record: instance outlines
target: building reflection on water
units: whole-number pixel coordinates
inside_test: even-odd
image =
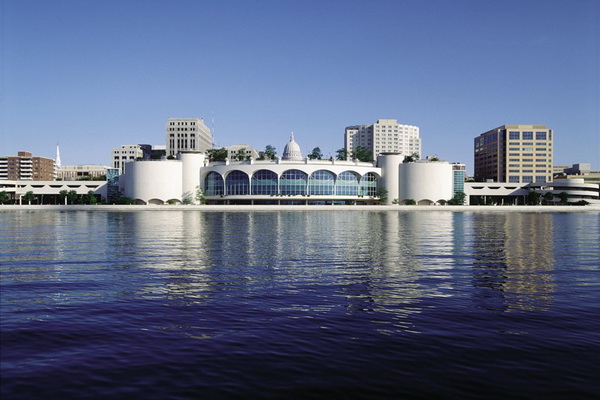
[[[473,242],[473,271],[474,287],[478,289],[475,293],[477,304],[483,308],[507,311],[519,310],[530,311],[547,309],[551,306],[554,287],[552,282],[553,254],[553,215],[544,213],[491,213],[487,214],[472,214]]]

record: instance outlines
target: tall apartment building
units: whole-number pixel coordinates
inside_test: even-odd
[[[167,156],[176,156],[177,153],[183,151],[200,151],[204,152],[213,147],[213,140],[211,131],[204,123],[203,119],[199,118],[169,118],[166,127],[166,152]]]
[[[553,173],[553,131],[544,125],[504,125],[477,136],[474,140],[474,177],[476,181],[482,181],[491,180],[497,182],[520,183],[543,182],[551,182]]]
[[[344,145],[347,152],[353,152],[360,146],[370,150],[375,158],[381,153],[392,152],[408,155],[415,153],[421,154],[421,140],[419,136],[419,127],[410,125],[405,125],[399,124],[395,119],[379,119],[375,124],[369,125],[361,125],[349,126],[345,128]]]
[[[0,157],[0,180],[24,180],[45,181],[54,180],[56,176],[55,160],[43,157],[33,157],[31,152],[19,151],[17,156],[10,156]]]
[[[112,149],[112,167],[118,169],[120,174],[122,174],[124,169],[124,163],[134,161],[138,158],[144,158],[144,152],[141,145],[137,145],[122,145],[118,148]]]

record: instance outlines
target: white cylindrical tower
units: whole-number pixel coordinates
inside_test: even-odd
[[[404,157],[399,153],[382,153],[378,156],[377,165],[382,171],[382,175],[380,183],[388,192],[388,199],[386,203],[389,204],[395,199],[399,199],[399,189],[400,185],[399,176],[399,165],[401,164]]]
[[[453,197],[453,173],[451,164],[443,161],[415,161],[417,162],[404,163],[400,164],[399,168],[400,174],[400,184],[399,197],[400,201],[411,199],[422,205],[443,204]]]
[[[182,161],[138,161],[125,163],[125,169],[124,173],[120,178],[120,185],[124,195],[133,199],[138,203],[161,204],[170,200],[178,202],[181,201]]]
[[[182,162],[182,172],[181,191],[182,200],[186,197],[195,203],[195,197],[197,188],[200,184],[200,171],[204,164],[205,156],[202,152],[187,151],[179,153],[179,158]]]

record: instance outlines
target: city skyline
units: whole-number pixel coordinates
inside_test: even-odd
[[[218,147],[244,143],[260,150],[271,143],[281,155],[290,131],[294,131],[303,154],[318,146],[326,157],[343,147],[345,126],[368,124],[378,119],[396,119],[398,123],[419,126],[423,156],[436,155],[445,160],[464,163],[471,174],[473,170],[473,137],[504,124],[543,124],[555,132],[554,164],[591,163],[594,170],[600,166],[600,44],[598,24],[600,5],[593,1],[516,2],[443,1],[311,2],[180,2],[175,3],[134,1],[105,3],[18,1],[1,2],[0,132],[2,156],[24,151],[53,159],[58,141],[63,164],[110,164],[110,150],[121,145],[144,143],[165,145],[164,126],[168,118],[203,118]]]

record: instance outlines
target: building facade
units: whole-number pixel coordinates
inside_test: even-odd
[[[118,169],[121,174],[124,170],[124,163],[135,161],[137,159],[144,159],[144,152],[141,145],[137,144],[138,145],[122,145],[118,148],[113,149],[111,153],[112,167]]]
[[[357,150],[358,147],[368,148],[371,151],[375,159],[382,153],[398,153],[404,156],[418,153],[421,157],[421,140],[419,134],[419,127],[410,125],[405,125],[399,124],[395,119],[380,119],[374,124],[349,126],[345,128],[344,141],[344,147],[349,154]]]
[[[0,180],[24,180],[45,181],[54,180],[56,176],[55,160],[49,158],[33,156],[31,152],[20,151],[17,156],[8,156],[0,157]]]
[[[239,144],[235,145],[227,146],[223,147],[227,150],[227,158],[230,160],[240,160],[240,158],[247,159],[253,158],[255,159],[259,157],[259,154],[257,150],[253,148],[246,144]]]
[[[75,166],[59,166],[57,174],[57,179],[62,180],[77,180],[99,178],[105,178],[106,174],[106,170],[111,167],[100,165],[79,165]]]
[[[124,196],[130,197],[138,204],[155,204],[193,202],[200,191],[208,204],[390,204],[395,200],[400,201],[411,199],[422,205],[444,204],[454,196],[454,179],[453,164],[441,161],[419,161],[411,163],[403,163],[404,155],[397,153],[384,153],[379,156],[377,162],[363,162],[343,160],[312,160],[302,157],[299,146],[292,137],[284,148],[283,157],[272,160],[254,160],[209,162],[203,152],[179,152],[176,159],[158,162],[138,161],[126,164],[124,173],[119,180],[120,189]]]
[[[504,125],[477,136],[474,140],[474,177],[476,181],[486,181],[514,183],[551,182],[553,174],[553,131],[544,125]]]
[[[190,151],[199,151],[204,152],[213,147],[213,139],[211,131],[204,123],[203,118],[169,118],[166,127],[166,155],[175,157],[179,152]]]

